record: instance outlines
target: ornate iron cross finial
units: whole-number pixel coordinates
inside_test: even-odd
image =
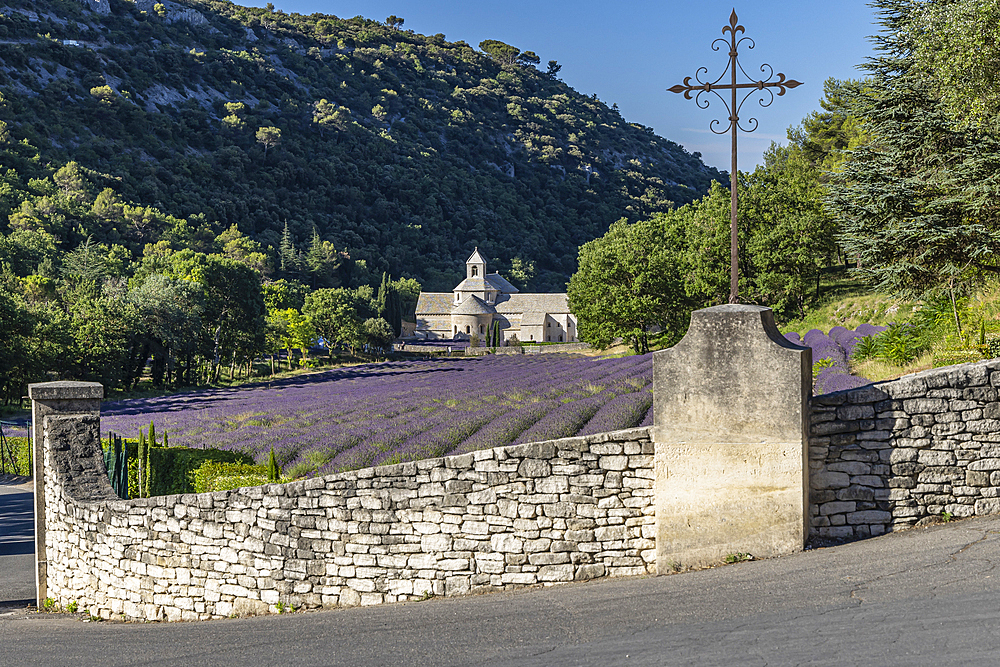
[[[785,95],[786,89],[798,87],[802,83],[791,79],[786,80],[784,73],[777,73],[777,80],[771,81],[774,76],[773,68],[767,64],[760,65],[761,74],[767,74],[767,78],[754,80],[738,62],[738,47],[746,40],[750,49],[755,47],[754,41],[748,37],[737,38],[738,33],[745,33],[745,28],[738,24],[738,18],[733,8],[729,25],[722,28],[723,34],[729,33],[729,38],[718,38],[712,44],[712,50],[719,51],[719,42],[729,46],[729,66],[716,80],[710,82],[702,81],[701,77],[709,71],[704,66],[697,70],[695,76],[696,84],[692,84],[691,77],[685,77],[684,82],[669,88],[669,92],[684,93],[685,99],[692,99],[692,92],[698,91],[693,95],[697,105],[702,109],[709,108],[710,101],[701,97],[706,93],[715,93],[729,112],[728,125],[720,130],[715,127],[722,122],[715,118],[710,125],[711,131],[717,134],[731,133],[732,141],[731,195],[731,282],[730,303],[738,303],[737,204],[738,200],[737,185],[738,176],[737,163],[737,135],[740,130],[750,133],[758,128],[757,118],[748,118],[745,126],[741,124],[740,112],[744,103],[754,92],[765,92],[769,96],[758,101],[762,107],[768,107],[774,100],[773,87],[778,89],[778,96]],[[750,81],[737,84],[737,69]],[[731,97],[729,102],[719,94],[719,90],[730,90]],[[728,72],[730,76],[730,83],[720,84]],[[737,92],[741,90],[747,91],[739,102]]]

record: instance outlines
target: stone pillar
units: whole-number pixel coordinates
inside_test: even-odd
[[[32,459],[34,481],[36,578],[37,604],[40,609],[47,595],[47,571],[45,505],[45,457],[46,449],[43,445],[46,419],[52,416],[78,416],[99,417],[100,402],[103,397],[103,387],[100,383],[60,381],[58,382],[28,384],[28,395],[32,402]]]
[[[737,304],[713,307],[693,312],[688,333],[675,347],[654,353],[653,366],[657,569],[660,573],[717,563],[730,554],[747,553],[760,558],[801,550],[808,535],[808,403],[811,392],[811,350],[792,344],[778,332],[769,308]]]

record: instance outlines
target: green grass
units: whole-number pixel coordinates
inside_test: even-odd
[[[917,303],[873,292],[871,288],[853,277],[845,269],[827,274],[822,278],[819,298],[814,297],[807,303],[805,316],[777,323],[782,333],[796,332],[802,335],[814,328],[826,332],[837,325],[853,330],[860,324],[884,325],[908,320],[912,315]]]

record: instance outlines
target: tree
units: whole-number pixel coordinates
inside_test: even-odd
[[[401,278],[393,282],[393,288],[399,299],[400,318],[409,321],[415,321],[415,307],[422,289],[421,285],[417,280],[410,278]]]
[[[991,135],[960,124],[936,93],[936,86],[914,62],[913,22],[919,21],[921,4],[908,0],[879,0],[876,4],[884,30],[877,44],[878,55],[865,66],[870,75],[863,89],[852,97],[852,107],[868,137],[867,143],[854,149],[844,167],[832,177],[827,203],[836,216],[841,229],[840,243],[847,253],[858,260],[860,274],[882,291],[909,297],[920,297],[942,292],[952,295],[985,273],[1000,274],[1000,229],[995,194],[1000,188],[1000,143]]]
[[[279,320],[284,323],[280,328],[283,333],[280,346],[288,351],[288,357],[289,371],[292,366],[292,349],[299,349],[302,356],[306,356],[309,349],[315,345],[317,340],[317,332],[310,319],[294,308],[271,311],[267,316],[273,320]]]
[[[273,148],[280,144],[281,140],[281,130],[276,127],[263,126],[258,128],[256,135],[256,141],[264,147],[265,151],[264,158],[266,159],[268,149]]]
[[[391,326],[385,319],[381,318],[370,318],[365,321],[363,325],[363,330],[366,342],[370,349],[376,354],[387,354],[391,349],[391,345],[394,338],[394,334]]]
[[[947,2],[926,2],[906,9],[905,34],[898,36],[895,41],[912,49],[912,68],[934,82],[934,91],[946,111],[964,128],[980,125],[995,133],[1000,132],[1000,4],[990,0],[951,0]]]
[[[386,25],[392,29],[397,30],[404,24],[404,19],[400,17],[394,15],[390,15],[385,21]]]
[[[342,288],[318,289],[306,296],[302,312],[308,316],[316,330],[317,335],[324,340],[328,351],[332,351],[334,345],[348,346],[352,349],[363,342],[363,320],[359,318],[357,296],[352,290]]]
[[[107,274],[105,259],[107,249],[90,242],[92,238],[88,237],[85,242],[63,257],[63,275],[81,281],[95,284],[100,283]]]
[[[824,96],[820,101],[821,110],[812,112],[805,117],[798,127],[788,129],[788,138],[816,168],[828,172],[837,171],[847,157],[847,153],[867,141],[860,124],[851,107],[851,100],[863,91],[864,85],[863,81],[828,78],[824,83]],[[825,174],[819,174],[818,178],[825,182]]]
[[[204,294],[200,286],[192,281],[176,279],[160,274],[154,274],[129,292],[128,298],[137,308],[143,345],[134,357],[129,380],[129,384],[135,384],[151,353],[153,357],[152,379],[155,386],[160,386],[165,382],[194,384],[194,358],[201,340]]]
[[[347,129],[351,122],[350,118],[351,114],[350,110],[345,107],[330,102],[324,98],[314,103],[313,110],[313,121],[320,129],[321,133],[326,129],[330,128],[342,131]]]
[[[71,161],[54,173],[53,179],[64,196],[78,203],[83,203],[87,198],[87,182],[76,161]]]
[[[26,309],[9,294],[0,289],[0,390],[6,403],[14,394],[19,399],[23,392],[17,373],[19,362],[25,357],[27,340],[32,332],[30,317]]]
[[[540,64],[540,58],[532,51],[524,51],[518,55],[517,60],[519,63],[527,66],[534,66]]]
[[[204,321],[211,333],[212,378],[218,379],[222,355],[231,355],[233,359],[251,357],[262,349],[264,341],[264,327],[265,311],[260,277],[248,267],[233,260],[215,255],[193,257],[193,267],[189,275],[203,287],[205,295],[205,308]]]
[[[562,67],[556,60],[550,60],[547,64],[547,69],[546,73],[550,76],[554,78],[558,73]]]
[[[268,311],[292,308],[301,310],[304,304],[306,295],[310,292],[308,287],[296,280],[279,279],[275,281],[264,283],[262,287],[264,296],[265,306]]]
[[[518,48],[497,40],[485,40],[479,43],[479,48],[488,55],[496,62],[503,67],[508,67],[512,66],[518,62],[518,57],[521,53]]]
[[[289,275],[297,275],[299,271],[300,259],[287,221],[286,220],[283,230],[279,247],[280,269],[282,273]]]
[[[114,105],[117,95],[114,89],[107,85],[90,88],[90,95],[103,106],[110,107]]]
[[[618,338],[624,339],[636,353],[643,354],[650,350],[650,341],[657,329],[666,343],[671,343],[681,338],[693,304],[685,292],[683,272],[684,229],[673,216],[662,214],[630,225],[625,219],[615,222],[604,236],[581,246],[579,253],[579,269],[571,278],[567,289],[570,309],[578,318],[579,338],[601,349],[607,348]]]

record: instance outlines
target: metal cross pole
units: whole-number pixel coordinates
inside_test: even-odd
[[[746,127],[740,124],[739,114],[745,101],[756,91],[768,92],[769,98],[762,98],[758,101],[762,107],[768,107],[774,101],[774,94],[771,88],[778,88],[778,96],[784,95],[786,89],[798,87],[802,82],[790,79],[786,81],[784,73],[778,73],[776,81],[770,81],[774,76],[773,68],[767,64],[760,65],[761,72],[768,74],[767,78],[755,80],[747,74],[738,61],[738,47],[745,41],[749,42],[748,48],[754,48],[755,42],[749,37],[736,38],[738,33],[745,33],[745,28],[740,25],[734,8],[728,25],[722,28],[723,34],[730,33],[728,44],[726,38],[718,38],[712,44],[712,50],[719,51],[718,42],[729,45],[729,66],[716,80],[709,82],[702,81],[701,76],[709,71],[703,66],[696,71],[695,78],[697,85],[691,83],[692,77],[685,77],[684,82],[669,88],[669,92],[684,93],[685,99],[692,99],[692,91],[697,91],[694,100],[701,109],[709,108],[709,100],[702,100],[703,93],[715,93],[726,107],[729,114],[729,125],[718,131],[715,126],[722,123],[715,118],[710,125],[711,131],[716,134],[731,132],[732,153],[731,161],[731,288],[729,303],[738,303],[737,205],[738,201],[737,140],[738,129],[750,134],[758,128],[757,118],[748,118]],[[737,84],[737,68],[749,81]],[[731,90],[731,102],[727,101],[718,91]],[[741,101],[737,102],[738,90],[748,90]],[[730,84],[719,84],[728,72],[730,76]]]

